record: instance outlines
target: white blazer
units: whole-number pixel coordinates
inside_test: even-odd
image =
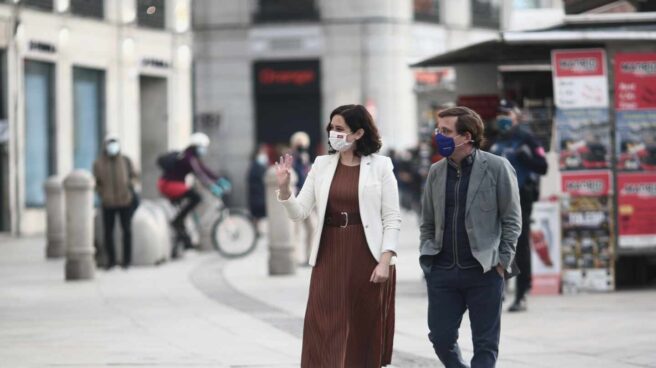
[[[360,165],[358,192],[360,216],[369,248],[373,257],[379,262],[382,252],[389,251],[396,252],[401,223],[397,182],[393,172],[393,166],[390,158],[375,154],[362,157]],[[315,206],[317,206],[319,223],[312,238],[312,245],[309,260],[310,265],[315,265],[321,238],[330,188],[340,157],[339,153],[322,156],[316,158],[300,192],[296,197],[293,193],[287,200],[281,200],[278,192],[278,201],[282,203],[291,221],[300,221],[308,217]]]

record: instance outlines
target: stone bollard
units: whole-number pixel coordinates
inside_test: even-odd
[[[288,217],[284,208],[277,200],[276,191],[278,186],[276,176],[275,167],[271,166],[267,171],[265,176],[266,192],[266,205],[268,225],[269,261],[269,275],[283,275],[294,274],[296,270],[297,262],[295,255],[296,251],[295,243],[296,237],[294,232],[295,226]],[[291,187],[294,187],[297,179],[296,175],[292,171],[291,183]]]
[[[64,183],[66,206],[66,240],[67,244],[66,255],[65,276],[66,280],[72,280],[93,279],[95,271],[93,233],[93,214],[94,210],[93,201],[93,191],[95,183],[91,174],[83,170],[75,170],[65,178]]]
[[[44,184],[44,188],[46,196],[46,215],[47,233],[46,258],[57,258],[64,257],[66,253],[65,240],[66,229],[65,212],[65,203],[61,177],[55,176],[51,176]]]
[[[132,265],[139,266],[156,265],[161,263],[168,259],[171,247],[171,239],[169,231],[170,226],[167,220],[163,209],[152,200],[144,199],[132,218],[133,251],[132,260]]]
[[[201,203],[196,207],[195,211],[200,217],[200,223],[197,224],[198,238],[199,236],[198,249],[202,251],[209,251],[214,250],[214,247],[212,237],[212,227],[219,214],[217,210],[218,205],[218,201],[214,195],[203,185],[196,185],[195,187],[202,199]]]

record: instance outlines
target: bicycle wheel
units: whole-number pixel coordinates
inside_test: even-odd
[[[226,215],[217,219],[212,228],[212,239],[215,249],[222,255],[227,258],[236,258],[246,256],[254,250],[258,239],[257,232],[250,216],[246,213],[238,210],[231,209],[226,212]]]

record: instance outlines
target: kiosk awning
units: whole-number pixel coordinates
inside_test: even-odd
[[[457,64],[480,63],[514,64],[523,63],[540,63],[549,62],[551,49],[582,48],[602,47],[608,42],[620,41],[629,42],[656,42],[656,21],[652,23],[616,24],[612,23],[590,24],[566,24],[543,30],[519,32],[501,32],[497,39],[485,41],[431,57],[410,66],[421,67],[450,66]]]

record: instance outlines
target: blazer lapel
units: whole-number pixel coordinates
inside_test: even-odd
[[[335,153],[330,157],[330,161],[327,166],[321,180],[320,187],[320,195],[319,199],[321,202],[319,208],[323,211],[325,211],[329,194],[330,188],[336,169],[337,165],[339,161],[339,153]]]
[[[464,213],[468,214],[470,208],[477,193],[483,178],[486,174],[487,166],[487,160],[483,154],[479,150],[476,154],[473,165],[468,187],[467,195],[466,212]]]
[[[367,182],[368,176],[370,172],[371,168],[371,162],[372,160],[370,156],[365,156],[361,158],[359,174],[358,191],[359,198],[363,198],[364,188]]]

